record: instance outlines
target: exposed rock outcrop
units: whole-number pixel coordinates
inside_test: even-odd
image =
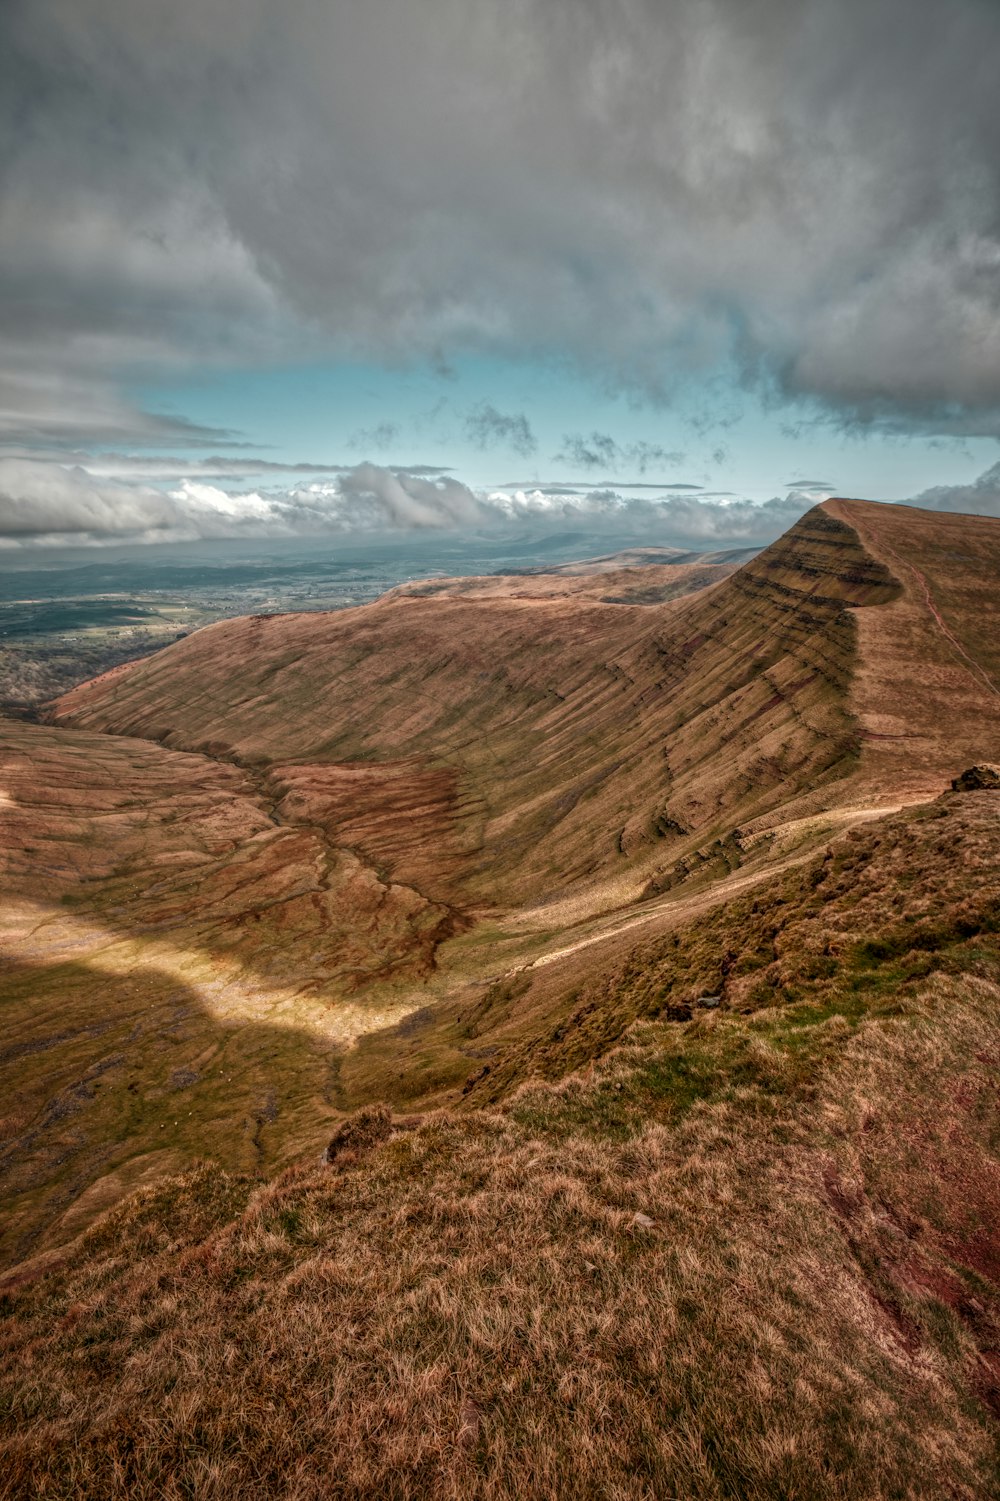
[[[1000,791],[1000,764],[992,763],[981,763],[967,769],[952,781],[951,787],[953,792],[966,792],[982,790]]]

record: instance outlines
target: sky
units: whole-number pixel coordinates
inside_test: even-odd
[[[621,523],[663,546],[767,541],[816,500],[835,493],[1000,515],[1000,6],[993,0],[474,0],[4,0],[0,35],[0,548],[300,536]]]

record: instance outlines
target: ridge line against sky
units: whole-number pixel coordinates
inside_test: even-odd
[[[667,543],[706,538],[766,540],[809,504],[834,492],[1000,514],[1000,5],[974,0],[517,0],[371,0],[364,6],[243,0],[9,0],[0,26],[0,546],[324,532],[627,520]]]

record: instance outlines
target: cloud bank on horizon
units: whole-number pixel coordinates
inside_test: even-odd
[[[725,505],[682,491],[663,497],[624,494],[612,488],[583,491],[566,486],[475,491],[450,474],[419,474],[365,462],[338,473],[286,486],[229,492],[196,470],[166,490],[120,473],[93,476],[84,467],[0,457],[0,543],[9,547],[137,542],[270,538],[386,531],[474,530],[516,524],[546,528],[569,521],[584,522],[592,528],[652,525],[682,539],[765,540],[781,531],[812,502],[803,491],[761,506],[735,500]]]
[[[471,524],[556,513],[557,502],[593,513],[637,511],[639,498],[597,488],[559,497],[526,489],[515,503],[448,478],[360,465],[315,465],[311,481],[233,493],[209,473],[115,474],[97,455],[114,445],[180,447],[216,456],[236,435],[146,408],[127,392],[184,370],[263,367],[305,357],[425,362],[444,371],[458,356],[529,359],[582,372],[601,388],[653,406],[671,402],[687,381],[720,373],[800,418],[882,433],[1000,437],[1000,6],[969,0],[561,0],[287,1],[279,9],[263,0],[9,0],[0,17],[0,310],[6,337],[0,364],[0,535],[9,538],[203,535]],[[587,430],[567,433],[560,459],[592,475],[631,464],[640,476],[684,458],[670,449]],[[475,449],[529,456],[539,447],[531,416],[482,400],[463,417],[463,435]],[[685,512],[679,494],[647,503],[672,525],[736,526],[741,502],[700,500]],[[995,469],[955,499],[938,487],[922,503],[996,510]],[[391,419],[361,427],[345,447],[379,452],[399,434]],[[815,490],[803,482],[774,506],[796,505]]]
[[[213,460],[200,473],[196,466],[172,488],[160,489],[138,477],[90,474],[84,467],[0,457],[0,548],[263,538],[284,538],[376,532],[483,530],[512,524],[547,529],[568,523],[585,525],[591,532],[632,530],[661,545],[766,545],[831,491],[823,482],[805,482],[762,504],[739,498],[704,495],[688,484],[662,495],[626,493],[610,486],[586,491],[563,484],[477,492],[452,475],[390,469],[367,461],[333,475],[283,487],[231,492],[211,483]],[[933,509],[1000,515],[1000,462],[972,486],[936,487],[915,498],[915,503]]]

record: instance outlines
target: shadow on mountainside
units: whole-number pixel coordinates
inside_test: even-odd
[[[1000,795],[975,791],[946,797],[844,834],[804,862],[733,897],[717,891],[699,915],[641,938],[629,933],[547,965],[463,988],[420,1011],[412,995],[403,1021],[370,998],[350,1001],[265,990],[251,971],[228,977],[221,993],[213,988],[219,959],[200,951],[152,949],[144,956],[135,934],[105,926],[84,932],[87,953],[66,954],[76,929],[62,927],[64,955],[6,965],[3,980],[5,1046],[0,1055],[0,1083],[9,1102],[0,1180],[8,1209],[2,1246],[8,1264],[72,1235],[130,1189],[208,1157],[232,1171],[269,1172],[296,1155],[320,1151],[341,1113],[374,1098],[405,1108],[443,1102],[464,1108],[508,1102],[528,1079],[558,1080],[610,1053],[637,1019],[659,1020],[674,1030],[676,1053],[662,1077],[659,1101],[643,1107],[645,1117],[674,1121],[678,1109],[762,1082],[751,1047],[709,1066],[699,1052],[699,1029],[715,1018],[774,1017],[792,1054],[816,1023],[839,1017],[845,1041],[866,1018],[891,1015],[931,974],[991,976],[1000,971]],[[596,1119],[598,1131],[629,1123],[627,1097]],[[573,1117],[575,1130],[591,1131],[585,1112]],[[780,1085],[794,1092],[794,1071]]]
[[[304,1030],[214,1018],[194,989],[149,966],[118,977],[79,962],[31,965],[7,962],[3,970],[4,1047],[0,1049],[0,1087],[5,1104],[0,1162],[0,1193],[4,1202],[0,1258],[7,1266],[75,1236],[128,1192],[208,1158],[230,1172],[260,1173],[325,1143],[336,1115],[338,1054]]]
[[[795,1003],[645,1022],[586,1074],[521,1088],[502,1111],[433,1113],[406,1133],[363,1132],[332,1164],[298,1163],[264,1185],[208,1167],[142,1191],[97,1225],[50,1275],[0,1290],[0,1454],[10,1495],[100,1498],[195,1494],[212,1498],[339,1497],[352,1501],[616,1495],[631,1501],[652,1495],[881,1501],[890,1496],[979,1498],[995,1494],[996,1415],[1000,1405],[1000,1179],[996,1171],[1000,992],[976,970],[984,954],[953,974],[948,933],[932,935],[900,882],[889,893],[901,931],[908,917],[930,971],[888,975],[909,957],[890,926],[878,950],[861,920],[843,926],[845,973]],[[844,1002],[863,957],[877,982],[866,1015],[845,1015]],[[840,907],[873,854],[855,846],[842,861]],[[946,808],[919,815],[939,835],[954,818]]]

